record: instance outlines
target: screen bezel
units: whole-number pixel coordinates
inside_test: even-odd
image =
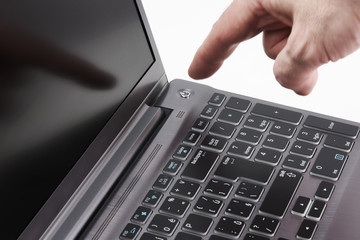
[[[131,0],[135,2],[139,16],[142,22],[143,28],[153,55],[154,61],[133,89],[119,107],[97,136],[74,166],[26,228],[18,239],[38,239],[43,235],[46,230],[56,218],[60,212],[94,166],[131,118],[138,108],[143,104],[152,101],[152,96],[156,96],[162,88],[167,82],[164,69],[147,19],[145,13],[141,0]],[[148,95],[152,92],[151,96]]]

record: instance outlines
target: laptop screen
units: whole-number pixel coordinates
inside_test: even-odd
[[[133,1],[105,0],[29,0],[25,1],[15,0],[10,1],[0,0],[0,17],[0,190],[2,196],[0,210],[1,214],[2,238],[11,239],[18,237],[80,157],[123,101],[155,60],[143,30],[142,23],[138,17],[136,5]]]

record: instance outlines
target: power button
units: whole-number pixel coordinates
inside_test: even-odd
[[[193,91],[189,89],[180,89],[178,92],[178,93],[181,98],[188,99],[193,95]]]

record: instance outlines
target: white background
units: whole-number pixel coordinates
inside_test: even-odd
[[[211,77],[200,82],[216,88],[295,107],[360,122],[360,98],[359,94],[360,84],[360,50],[345,58],[335,63],[326,64],[319,69],[319,77],[317,85],[311,94],[307,96],[299,96],[290,90],[283,88],[276,81],[272,73],[273,61],[265,55],[262,45],[262,36],[260,35],[241,44],[230,58],[226,61],[221,70]],[[194,54],[209,32],[213,24],[218,18],[226,7],[230,4],[232,0],[142,0],[167,76],[169,80],[177,78],[191,80],[187,73],[188,68]]]

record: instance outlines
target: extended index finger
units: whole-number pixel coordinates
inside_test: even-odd
[[[261,31],[258,27],[258,22],[264,11],[261,5],[256,1],[247,1],[233,1],[232,3],[225,11],[214,25],[211,31],[196,53],[189,69],[189,74],[192,78],[197,79],[205,78],[210,76],[220,68],[224,60],[230,56],[239,43],[256,35]]]

